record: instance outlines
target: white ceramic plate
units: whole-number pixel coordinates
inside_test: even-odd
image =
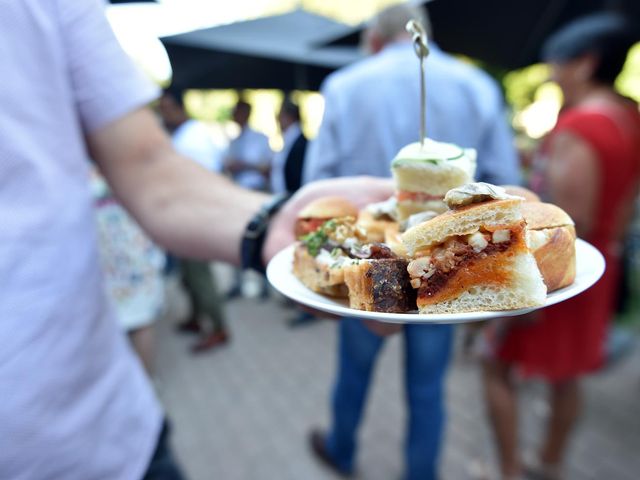
[[[598,250],[585,241],[578,239],[576,243],[576,279],[572,285],[548,294],[546,304],[540,307],[502,311],[483,311],[454,314],[386,313],[365,311],[349,308],[348,299],[338,299],[316,293],[309,289],[296,278],[292,272],[294,245],[288,247],[277,254],[270,262],[267,268],[267,278],[274,287],[284,295],[295,301],[315,309],[336,315],[369,319],[392,323],[422,323],[426,324],[445,323],[461,323],[492,319],[498,317],[515,316],[558,303],[581,293],[597,282],[604,272],[605,268],[605,260]]]

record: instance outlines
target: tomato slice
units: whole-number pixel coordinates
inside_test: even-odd
[[[295,233],[297,237],[301,236],[306,235],[315,231],[324,223],[329,219],[323,218],[309,218],[307,219],[299,219],[296,224]]]
[[[399,191],[395,194],[398,202],[407,201],[424,202],[438,200],[443,200],[444,197],[441,195],[433,195],[422,192]]]

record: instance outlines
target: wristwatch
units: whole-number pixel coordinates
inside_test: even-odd
[[[241,243],[241,265],[243,269],[252,269],[265,274],[265,267],[262,261],[262,249],[270,221],[273,216],[292,195],[289,193],[282,193],[274,196],[260,208],[260,209],[247,225]]]

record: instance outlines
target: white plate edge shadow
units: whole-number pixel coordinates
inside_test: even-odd
[[[275,289],[292,300],[312,308],[336,315],[375,320],[391,323],[441,324],[464,323],[518,315],[549,306],[568,299],[581,293],[589,288],[597,282],[605,271],[605,262],[601,253],[593,246],[581,239],[576,239],[576,279],[572,285],[551,293],[547,297],[547,303],[543,306],[516,310],[500,311],[483,311],[451,314],[388,313],[363,311],[350,308],[347,300],[333,298],[316,293],[306,287],[293,274],[292,270],[293,254],[295,244],[285,248],[275,255],[268,264],[266,274],[269,281]]]

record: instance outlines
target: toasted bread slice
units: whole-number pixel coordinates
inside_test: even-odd
[[[345,268],[345,281],[349,291],[349,299],[351,308],[368,311],[395,313],[402,313],[416,310],[416,293],[411,287],[407,268],[408,262],[404,259],[380,259],[376,260],[365,260]]]
[[[327,265],[319,263],[308,251],[306,247],[302,244],[298,244],[294,251],[293,273],[300,281],[313,291],[324,294],[336,297],[344,298],[348,296],[348,291],[344,281],[344,267],[331,268]]]

